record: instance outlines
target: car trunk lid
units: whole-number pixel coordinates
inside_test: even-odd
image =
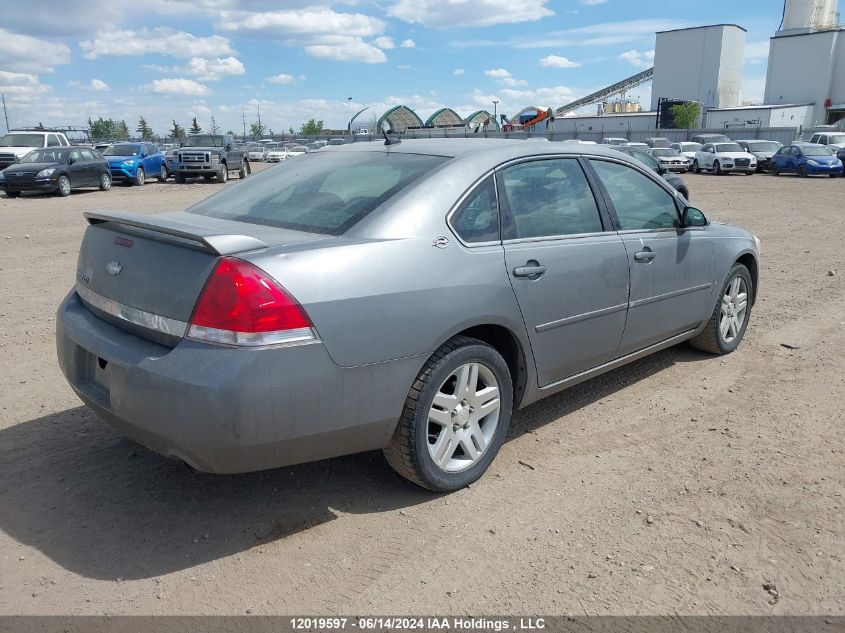
[[[124,212],[85,213],[90,226],[86,230],[80,250],[76,276],[76,291],[90,310],[111,324],[158,343],[173,346],[184,336],[196,302],[211,271],[220,257],[260,251],[275,246],[300,244],[328,238],[327,236],[225,220],[185,213],[177,213],[155,216]]]

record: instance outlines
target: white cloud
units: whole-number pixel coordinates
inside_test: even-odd
[[[619,55],[619,58],[628,62],[632,65],[639,68],[645,68],[652,65],[654,61],[654,50],[644,51],[640,51],[635,49],[631,49]]]
[[[583,5],[592,6],[603,4],[607,4],[608,0],[579,0],[579,3]]]
[[[179,78],[164,78],[153,81],[145,86],[143,90],[159,94],[167,94],[187,96],[204,96],[210,94],[211,90],[206,86],[191,79]]]
[[[549,55],[540,59],[540,65],[544,67],[559,68],[573,68],[580,67],[581,64],[570,60],[566,57],[554,55]]]
[[[199,57],[194,57],[190,59],[185,68],[175,72],[183,72],[194,76],[201,81],[217,81],[227,76],[237,76],[242,75],[246,72],[243,63],[235,57],[230,56],[225,58],[218,58],[210,59]]]
[[[358,37],[330,36],[321,39],[323,43],[305,46],[305,52],[316,58],[338,61],[351,61],[371,64],[387,62],[387,58],[382,50],[365,42]]]
[[[56,65],[68,64],[70,60],[70,50],[65,44],[47,41],[27,35],[15,33],[0,28],[0,63],[5,70],[10,71],[39,73],[40,72],[52,72]]]
[[[464,75],[465,71],[463,68],[457,68],[453,70],[453,75],[457,76],[461,76]]]
[[[25,32],[32,35],[57,36],[67,36],[87,34],[95,30],[98,25],[117,22],[126,13],[124,7],[112,0],[62,0],[60,11],[55,0],[28,0],[21,6],[11,6],[11,1],[3,13],[3,22],[5,27],[18,32]]]
[[[52,91],[51,87],[40,83],[39,77],[35,74],[11,72],[0,70],[0,92],[8,95],[31,96],[43,94]]]
[[[90,89],[94,91],[101,92],[110,90],[110,86],[105,82],[99,79],[95,78],[90,81]]]
[[[485,75],[492,78],[502,78],[511,77],[510,72],[503,68],[496,69],[492,69],[483,71]]]
[[[271,83],[281,84],[285,85],[294,83],[297,78],[289,74],[281,73],[276,75],[265,78],[267,79],[265,80]]]
[[[372,43],[377,47],[381,49],[394,49],[395,45],[394,40],[390,37],[386,36],[382,36],[375,39]]]
[[[510,77],[506,77],[502,79],[501,78],[500,82],[503,86],[510,87],[514,87],[525,86],[529,83],[524,80],[517,79]]]
[[[415,48],[416,44],[414,40],[409,38],[402,41],[400,45],[401,48]]]
[[[411,65],[404,64],[401,64],[397,65],[397,68],[401,70],[407,70],[411,69]]]
[[[423,24],[428,27],[481,27],[538,20],[553,15],[553,11],[544,6],[549,0],[541,0],[528,4],[516,2],[512,0],[397,0],[387,11],[388,15],[406,22]]]
[[[748,63],[757,64],[767,60],[769,55],[769,43],[768,39],[763,41],[751,42],[747,43],[745,49],[744,62]]]
[[[325,7],[261,12],[227,11],[221,12],[218,27],[221,31],[234,32],[246,36],[283,41],[299,36],[330,35],[342,34],[344,36],[367,37],[379,35],[385,30],[385,22],[369,15],[358,13],[339,13]]]
[[[79,45],[85,59],[96,59],[101,56],[135,56],[149,54],[159,54],[179,58],[204,58],[219,55],[231,55],[235,53],[231,46],[228,38],[217,35],[202,37],[185,32],[163,27],[159,27],[151,29],[101,31],[91,40],[82,40]]]

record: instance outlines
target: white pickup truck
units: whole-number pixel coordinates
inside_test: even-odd
[[[40,130],[12,130],[0,138],[0,170],[4,169],[34,149],[49,147],[66,147],[71,145],[63,132],[45,129]]]

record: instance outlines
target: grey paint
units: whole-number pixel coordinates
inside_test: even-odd
[[[373,143],[320,150],[433,153],[455,157],[365,218],[343,236],[329,237],[222,220],[186,213],[138,217],[102,215],[86,230],[79,267],[98,269],[85,283],[105,297],[176,320],[186,320],[216,257],[215,237],[228,236],[218,247],[227,253],[239,242],[246,251],[235,253],[270,273],[304,306],[319,336],[315,343],[255,350],[232,349],[178,338],[163,340],[149,332],[95,315],[73,291],[58,310],[57,343],[60,367],[79,396],[118,429],[159,452],[182,459],[202,470],[225,473],[254,470],[382,447],[388,443],[413,380],[429,356],[450,337],[475,325],[497,325],[510,331],[525,355],[524,391],[519,406],[662,347],[688,338],[704,325],[729,267],[744,253],[757,257],[754,238],[743,230],[715,223],[699,229],[617,233],[609,223],[605,232],[593,235],[465,246],[452,231],[446,218],[462,195],[500,166],[524,157],[596,155],[626,163],[664,188],[676,201],[679,213],[685,202],[665,181],[620,153],[597,147],[474,140],[407,141],[389,148]],[[512,270],[533,258],[545,264],[547,273],[537,279],[512,277]],[[650,244],[658,255],[646,265],[631,259],[643,244]],[[117,252],[125,269],[116,277],[99,273]],[[130,249],[116,250],[115,235],[137,240]],[[606,222],[612,209],[599,199]],[[254,250],[254,239],[268,246]]]

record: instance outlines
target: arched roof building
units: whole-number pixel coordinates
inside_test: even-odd
[[[468,129],[473,132],[485,127],[497,130],[499,129],[499,124],[489,112],[485,110],[479,110],[469,115],[464,121]]]
[[[455,111],[450,108],[441,108],[433,113],[425,122],[425,127],[433,127],[437,128],[450,127],[464,127],[464,120]]]
[[[379,118],[376,133],[380,133],[382,126],[385,121],[390,125],[390,131],[394,133],[399,133],[404,131],[408,128],[416,128],[423,127],[423,122],[419,116],[411,109],[403,105],[398,105],[388,110]]]

